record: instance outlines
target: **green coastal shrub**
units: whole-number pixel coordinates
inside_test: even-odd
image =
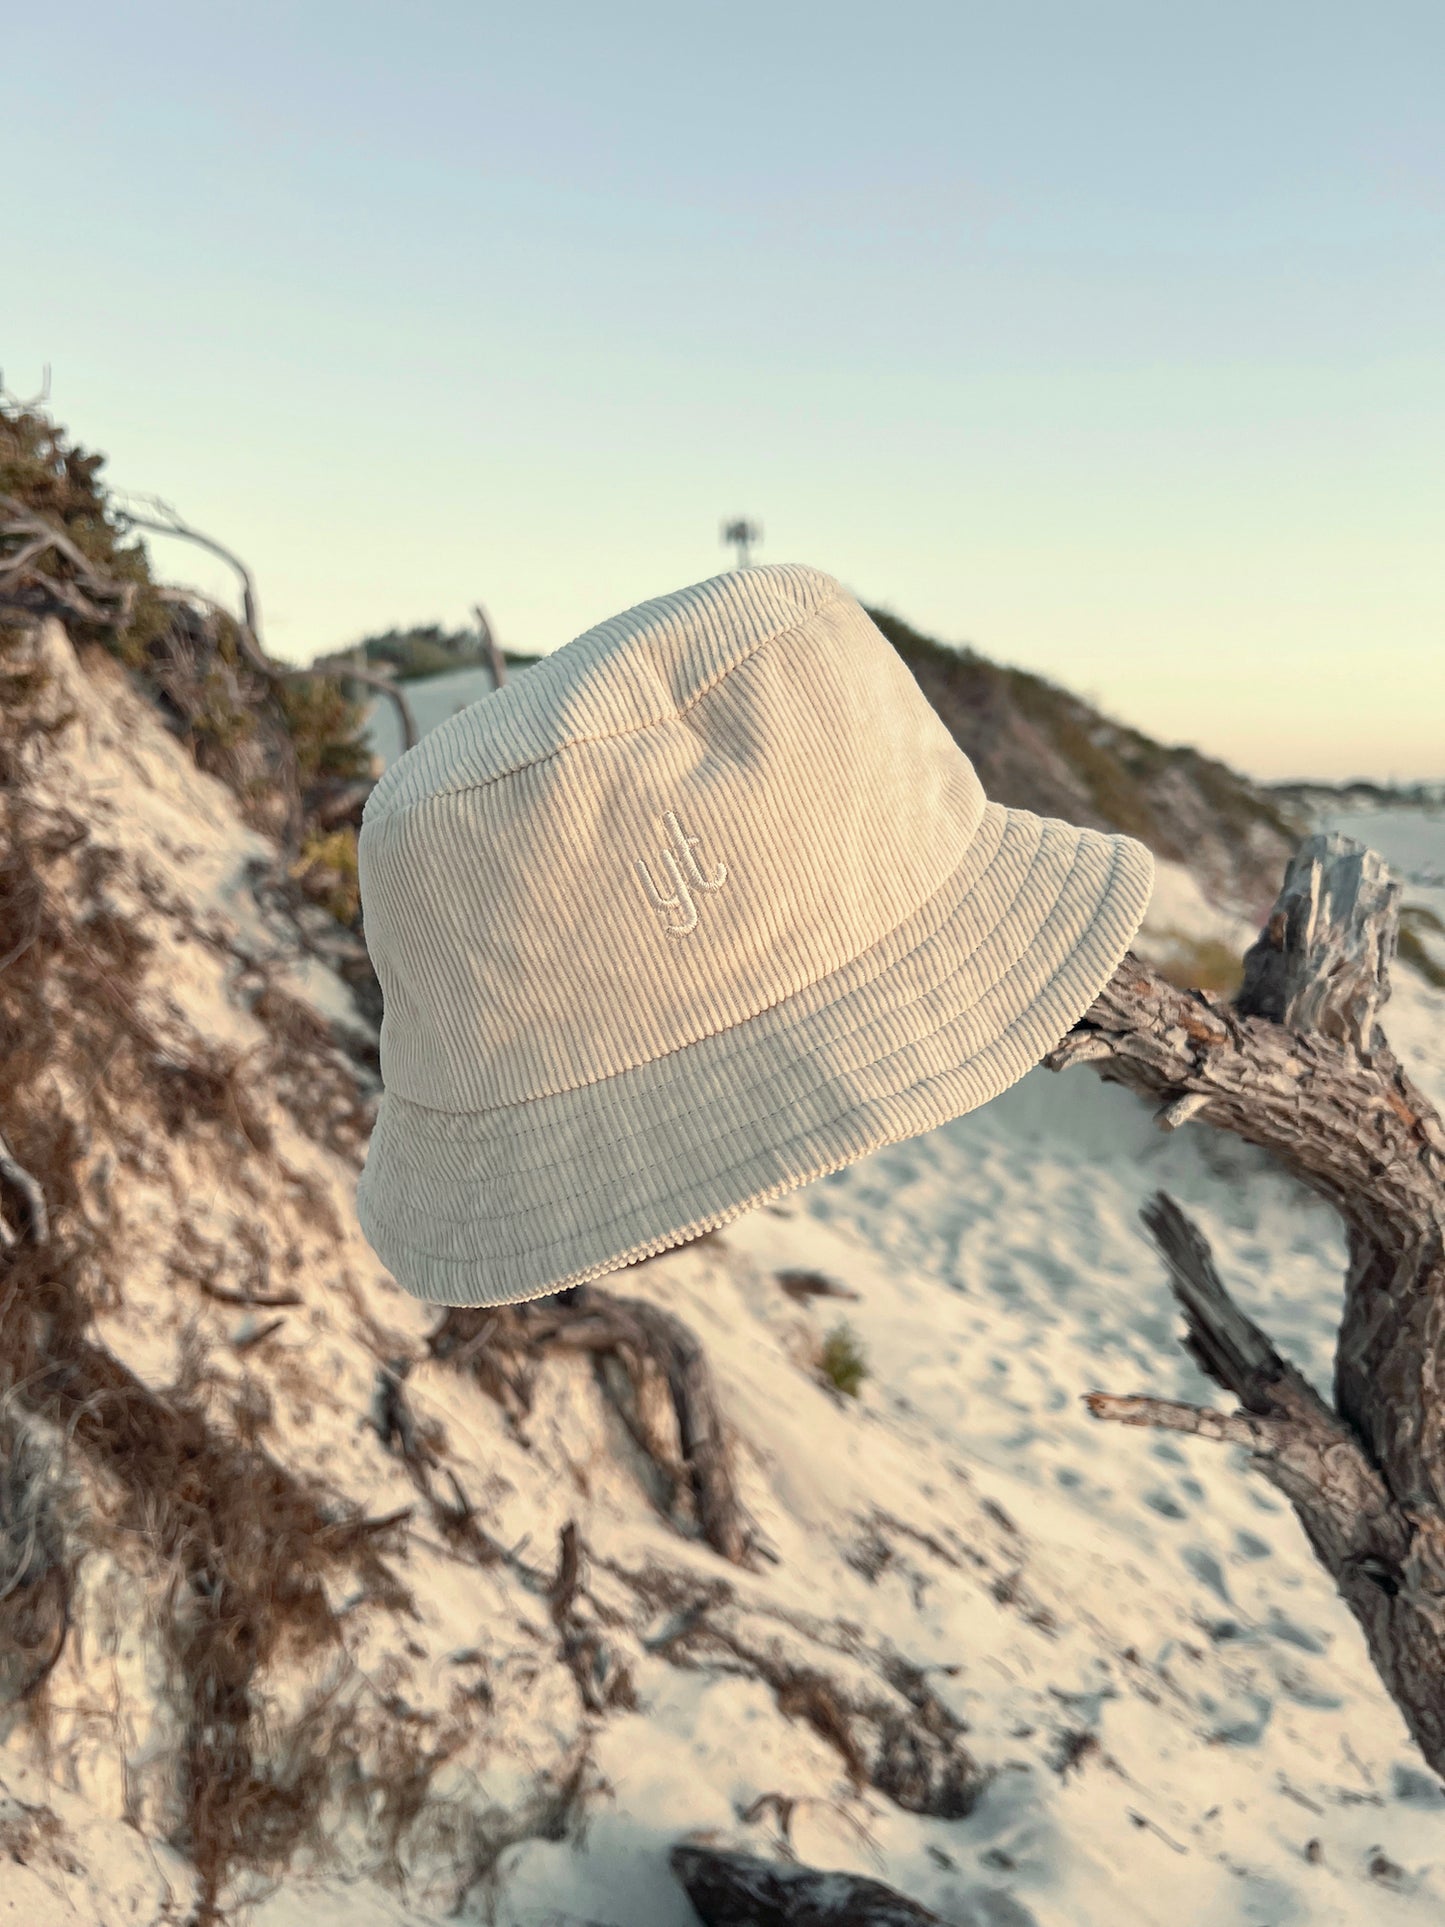
[[[856,1397],[863,1381],[868,1375],[866,1357],[858,1336],[846,1321],[841,1321],[828,1332],[821,1347],[818,1363],[823,1376],[840,1392],[847,1396]]]

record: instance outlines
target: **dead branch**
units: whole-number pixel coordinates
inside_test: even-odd
[[[786,1294],[802,1304],[819,1297],[855,1301],[861,1300],[861,1294],[815,1271],[804,1268],[788,1268],[775,1273],[776,1282]]]
[[[284,1326],[285,1321],[284,1317],[277,1317],[254,1330],[231,1340],[233,1348],[237,1353],[245,1353],[259,1346],[262,1342]]]
[[[352,681],[376,690],[386,696],[396,710],[401,727],[403,752],[415,746],[419,735],[413,711],[405,691],[392,679],[373,671],[352,666],[325,666],[287,667],[271,663],[272,672],[282,678],[326,677],[335,680]]]
[[[878,1881],[862,1876],[767,1861],[751,1855],[683,1843],[670,1850],[670,1865],[705,1927],[946,1927],[940,1916]]]
[[[109,576],[96,568],[59,524],[32,512],[18,498],[0,495],[0,616],[13,613],[32,623],[50,615],[120,631],[131,620],[139,584]],[[407,694],[390,679],[364,667],[281,664],[268,657],[261,641],[255,583],[244,562],[220,542],[189,525],[164,504],[153,504],[156,514],[141,514],[128,507],[116,508],[112,518],[119,533],[147,530],[189,540],[224,559],[238,572],[242,586],[243,617],[239,622],[214,599],[194,588],[154,587],[161,602],[226,618],[233,623],[246,664],[260,678],[264,693],[273,698],[281,683],[312,677],[361,683],[383,695],[397,711],[404,750],[414,747],[420,736]],[[301,835],[302,809],[293,736],[283,722],[276,741],[282,760],[281,787],[287,799],[284,839],[294,845]],[[38,566],[45,555],[59,556],[70,573],[60,576]],[[356,806],[349,794],[334,822]],[[174,689],[164,691],[174,701]]]
[[[629,1669],[603,1637],[602,1630],[594,1615],[585,1614],[585,1558],[575,1520],[568,1519],[560,1533],[558,1569],[546,1590],[551,1614],[560,1637],[561,1654],[575,1678],[584,1704],[590,1713],[603,1713],[615,1706],[634,1711],[638,1702]]]
[[[1209,1408],[1147,1396],[1124,1396],[1090,1392],[1083,1400],[1094,1416],[1130,1425],[1169,1430],[1218,1442],[1238,1443],[1264,1455],[1276,1442],[1278,1428],[1242,1413],[1222,1413]]]
[[[1373,1661],[1432,1769],[1445,1771],[1445,1125],[1390,1051],[1378,1020],[1388,993],[1400,893],[1377,854],[1340,836],[1313,836],[1292,858],[1274,911],[1246,959],[1244,983],[1234,1003],[1169,985],[1130,954],[1079,1024],[1044,1061],[1055,1070],[1083,1061],[1149,1100],[1166,1128],[1194,1116],[1264,1148],[1338,1210],[1346,1225],[1350,1258],[1331,1407],[1230,1298],[1201,1233],[1171,1199],[1160,1193],[1143,1212],[1185,1316],[1187,1347],[1209,1377],[1238,1398],[1242,1411],[1228,1415],[1157,1399],[1090,1395],[1094,1415],[1244,1444],[1258,1469],[1289,1498],[1311,1542],[1364,1630]]]
[[[129,619],[138,585],[109,577],[96,569],[61,526],[34,513],[15,497],[0,495],[0,548],[13,541],[21,545],[7,554],[0,551],[0,609],[36,621],[48,615],[67,616],[107,627],[121,627]],[[73,570],[73,579],[65,579],[40,570],[34,565],[49,551],[61,557]]]
[[[19,412],[32,412],[49,401],[51,388],[51,365],[46,362],[43,366],[41,391],[37,395],[27,398],[16,396],[5,384],[0,371],[0,401],[10,408]]]
[[[260,621],[254,579],[243,560],[217,540],[186,523],[169,504],[156,497],[131,498],[143,500],[152,511],[150,515],[137,514],[132,508],[122,506],[116,510],[115,519],[125,532],[138,528],[183,539],[203,548],[227,563],[237,574],[241,582],[244,626],[260,651]],[[255,666],[263,667],[259,660]]]
[[[193,587],[159,589],[159,599],[175,604],[193,604],[234,623],[249,666],[272,684],[281,680],[315,677],[360,683],[386,696],[396,710],[402,734],[403,750],[414,747],[419,738],[415,715],[405,691],[389,677],[352,664],[295,666],[278,663],[266,655],[254,622],[256,615],[254,588],[246,566],[212,540],[178,521],[158,524],[123,511],[116,518],[129,526],[150,528],[191,540],[225,557],[242,573],[245,619],[240,622],[221,603]]]
[[[222,1286],[206,1278],[198,1278],[196,1282],[206,1294],[217,1301],[234,1306],[271,1308],[301,1305],[303,1301],[301,1294],[293,1290],[267,1291],[249,1291]]]

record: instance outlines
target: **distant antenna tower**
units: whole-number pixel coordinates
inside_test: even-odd
[[[749,564],[749,550],[752,545],[761,541],[763,532],[760,526],[742,518],[723,524],[722,538],[724,542],[735,544],[738,552],[737,568],[746,568]]]

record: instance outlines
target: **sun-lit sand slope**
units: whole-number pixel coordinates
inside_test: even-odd
[[[1196,1215],[1236,1296],[1326,1391],[1344,1252],[1338,1221],[1261,1157],[1197,1124],[1165,1138],[1139,1102],[1080,1067],[1059,1078],[1039,1070],[985,1109],[752,1212],[704,1242],[601,1282],[676,1310],[703,1339],[736,1440],[743,1497],[778,1558],[757,1575],[730,1566],[665,1522],[585,1357],[557,1357],[544,1368],[523,1444],[476,1384],[424,1355],[435,1312],[401,1293],[363,1242],[351,1206],[356,1173],[269,1102],[275,1157],[158,1142],[154,1182],[127,1178],[125,1296],[97,1334],[152,1384],[171,1381],[182,1325],[195,1324],[231,1383],[264,1378],[275,1400],[266,1449],[383,1514],[418,1495],[367,1419],[380,1357],[415,1355],[407,1397],[496,1539],[550,1573],[564,1522],[577,1520],[597,1611],[636,1688],[637,1710],[586,1715],[542,1600],[508,1567],[469,1564],[418,1510],[396,1559],[418,1616],[363,1602],[345,1617],[351,1665],[337,1689],[354,1706],[371,1805],[336,1836],[340,1872],[284,1878],[250,1915],[256,1927],[415,1927],[447,1916],[472,1819],[503,1809],[542,1815],[541,1789],[591,1755],[567,1837],[548,1839],[541,1818],[500,1851],[466,1907],[507,1927],[696,1927],[665,1853],[682,1836],[778,1853],[780,1795],[799,1860],[880,1876],[953,1921],[991,1927],[1342,1927],[1437,1922],[1445,1915],[1445,1802],[1368,1663],[1362,1640],[1286,1506],[1235,1450],[1093,1422],[1079,1401],[1091,1389],[1216,1399],[1181,1349],[1162,1268],[1137,1223],[1139,1204],[1162,1185]],[[17,1730],[0,1750],[0,1841],[24,1833],[24,1865],[0,1855],[0,1927],[62,1920],[86,1927],[184,1918],[190,1878],[182,1859],[123,1822],[127,1783],[144,1827],[161,1813],[174,1726],[162,1705],[146,1611],[159,1582],[119,1547],[88,1563],[68,1652],[53,1677],[52,1779],[42,1778]],[[112,891],[160,940],[153,980],[200,1036],[258,1045],[264,1033],[233,987],[238,963],[129,889],[138,864],[230,945],[270,955],[282,941],[242,878],[260,842],[119,683],[77,689],[86,718],[59,742],[45,782],[126,857]],[[759,1677],[688,1656],[649,1580],[728,1588],[714,1611],[742,1647],[881,1683],[892,1655],[921,1668],[995,1778],[966,1819],[926,1819],[849,1785],[838,1753]],[[264,1223],[305,1302],[254,1352],[229,1350],[251,1316],[202,1297],[167,1269],[181,1221],[230,1249],[238,1218]],[[400,1899],[377,1865],[389,1734],[458,1739],[421,1792]],[[1445,998],[1402,969],[1386,1019],[1416,1078],[1445,1103]],[[869,1370],[856,1400],[823,1384],[811,1361],[840,1316],[857,1333]],[[283,979],[328,1014],[355,1020],[339,982],[314,964]],[[796,1302],[776,1282],[784,1267],[817,1269],[856,1297]],[[268,1681],[276,1734],[319,1679],[299,1672]],[[1445,825],[1378,824],[1387,856],[1406,833],[1445,867]],[[337,1226],[280,1176],[278,1158],[311,1175]],[[1167,879],[1169,925],[1189,913],[1189,888]],[[42,1828],[17,1802],[55,1813]]]

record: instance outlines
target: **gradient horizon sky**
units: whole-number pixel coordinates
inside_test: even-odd
[[[1258,777],[1445,777],[1445,8],[1435,5],[767,6],[210,5],[107,8],[81,1],[62,17],[32,10],[5,23],[6,230],[0,269],[0,368],[9,391],[31,395],[51,364],[51,408],[122,490],[155,494],[245,556],[256,574],[267,648],[297,663],[394,623],[464,625],[479,598],[508,648],[546,652],[622,608],[727,568],[720,522],[743,513],[764,525],[756,561],[808,561],[926,632],[1047,675],[1166,742],[1192,742]],[[235,600],[229,573],[189,546],[153,540],[159,572]]]

